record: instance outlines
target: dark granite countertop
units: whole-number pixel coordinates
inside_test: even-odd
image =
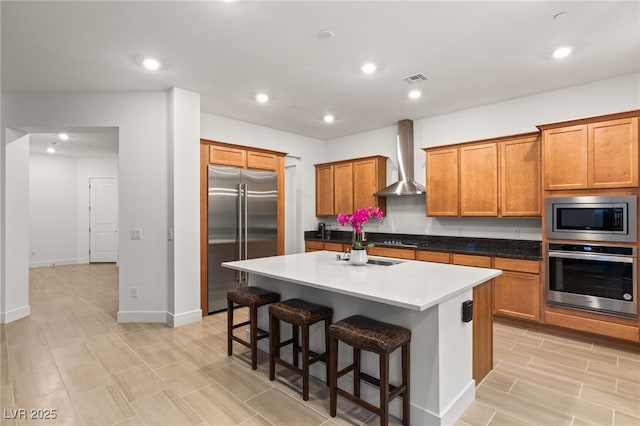
[[[492,256],[531,260],[541,260],[541,241],[459,237],[404,234],[366,232],[367,242],[373,243],[377,246],[415,249],[420,250]],[[332,230],[328,238],[322,239],[317,231],[306,231],[303,238],[308,241],[324,241],[340,243],[352,243],[352,233],[348,231],[338,231]]]

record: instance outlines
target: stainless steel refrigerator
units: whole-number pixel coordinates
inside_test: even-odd
[[[277,177],[276,172],[252,170],[220,166],[209,166],[208,171],[208,313],[226,309],[226,292],[246,284],[247,278],[245,273],[221,267],[222,262],[257,258],[277,255]]]

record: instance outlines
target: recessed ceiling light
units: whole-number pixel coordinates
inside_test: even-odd
[[[366,74],[370,74],[376,71],[377,67],[376,64],[369,62],[371,63],[366,63],[361,66],[361,71]]]
[[[326,123],[330,123],[334,122],[335,118],[332,114],[326,114],[323,118],[323,119]]]
[[[159,69],[161,65],[159,61],[153,58],[145,58],[143,61],[143,66],[149,70],[155,70]]]
[[[334,33],[331,30],[327,29],[320,29],[316,34],[317,38],[322,40],[323,39],[329,39],[334,37]]]
[[[269,97],[268,95],[263,93],[260,93],[256,95],[255,99],[260,103],[265,103],[269,101]]]
[[[413,90],[409,92],[408,97],[412,99],[417,99],[421,97],[422,93],[420,90]]]
[[[61,133],[58,135],[59,139],[64,140],[68,140],[69,138],[68,134],[62,133]]]
[[[56,152],[55,148],[53,147],[48,147],[46,151],[47,153],[52,154]]]
[[[570,55],[572,51],[572,48],[567,46],[563,46],[565,47],[560,47],[554,50],[553,55],[554,58],[559,59],[564,58]]]

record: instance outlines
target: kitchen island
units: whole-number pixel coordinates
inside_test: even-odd
[[[334,322],[351,315],[360,314],[408,328],[412,331],[411,354],[411,423],[417,425],[452,425],[475,398],[475,383],[472,378],[472,324],[462,321],[462,303],[472,299],[472,288],[500,275],[500,270],[405,260],[375,258],[388,261],[389,265],[373,264],[355,266],[338,259],[335,252],[319,251],[315,252],[222,263],[224,267],[249,272],[249,283],[281,293],[282,300],[296,297],[333,307]],[[378,371],[377,359],[369,353],[363,353],[363,371]],[[394,353],[391,362],[390,381],[396,384],[400,371],[399,354]],[[323,330],[312,329],[312,349],[322,350]],[[364,398],[377,404],[377,389],[363,385],[362,391]],[[350,361],[350,348],[340,345],[340,369]],[[396,398],[389,409],[393,415],[400,417],[400,401]],[[324,368],[315,364],[311,374],[324,380]],[[267,328],[267,310],[261,310],[259,320],[260,328]],[[288,338],[289,327],[283,330],[282,339]],[[348,389],[353,381],[347,378],[344,387]],[[266,343],[262,342],[262,348],[266,351]]]

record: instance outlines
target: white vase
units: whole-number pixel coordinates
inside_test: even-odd
[[[350,253],[350,255],[349,260],[352,265],[361,266],[367,264],[368,258],[366,249],[352,249]]]

